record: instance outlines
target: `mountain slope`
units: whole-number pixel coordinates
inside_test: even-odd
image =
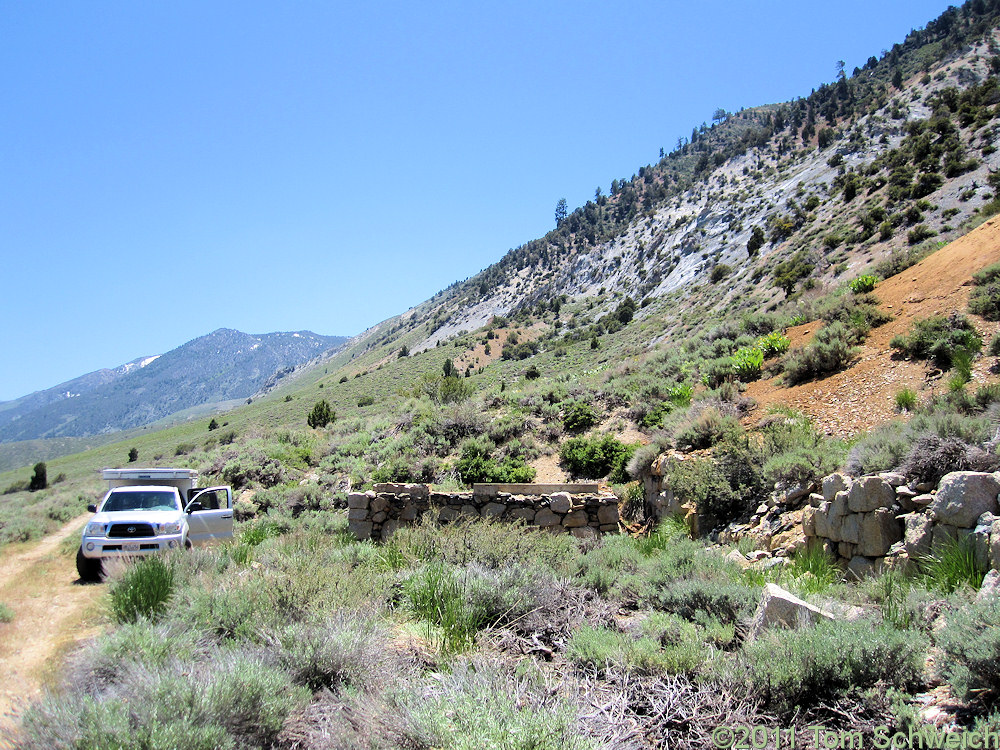
[[[251,335],[228,329],[219,330],[189,342],[161,356],[145,358],[113,370],[103,370],[7,404],[0,414],[0,442],[25,441],[39,438],[82,437],[112,432],[144,425],[193,406],[251,397],[270,380],[290,372],[297,366],[341,345],[347,339],[304,332]]]
[[[712,300],[712,309],[725,309],[734,303],[746,311],[775,304],[805,284],[827,284],[909,245],[913,237],[952,239],[967,230],[962,226],[992,197],[987,178],[1000,167],[1000,152],[996,151],[998,89],[995,75],[1000,67],[1000,3],[983,2],[952,9],[861,69],[794,101],[721,115],[711,127],[695,128],[690,140],[629,179],[613,181],[610,191],[569,214],[555,230],[508,253],[498,263],[365,334],[368,347],[406,338],[410,351],[419,351],[486,324],[493,315],[506,316],[565,294],[572,298],[597,297],[601,290],[621,292],[640,302],[691,289],[718,273],[727,278],[728,294]],[[779,265],[796,257],[810,268],[786,284],[789,269]],[[755,231],[763,234],[764,243],[747,253]]]
[[[899,416],[893,397],[903,388],[912,389],[921,403],[947,393],[950,388],[940,369],[928,367],[926,363],[902,358],[889,344],[893,337],[908,333],[914,320],[966,309],[971,288],[969,281],[972,272],[1000,262],[1000,219],[994,218],[899,274],[878,284],[876,294],[883,310],[894,317],[891,321],[874,329],[861,346],[859,354],[848,368],[824,378],[785,388],[779,377],[761,380],[748,385],[745,393],[757,403],[750,415],[751,423],[765,415],[770,407],[779,404],[790,407],[809,416],[820,430],[827,434],[845,438],[864,433]],[[822,323],[811,321],[786,330],[793,349],[807,345]],[[998,379],[985,357],[975,364],[973,379],[978,386]],[[1000,324],[973,317],[977,329],[987,342],[1000,332]]]
[[[139,358],[113,369],[104,368],[67,381],[51,388],[36,392],[10,401],[0,402],[0,427],[7,425],[25,415],[59,401],[80,396],[83,393],[108,384],[127,374],[137,368],[141,368],[155,360],[154,356]]]
[[[328,400],[342,423],[371,440],[351,447],[351,461],[334,455],[335,470],[368,481],[374,466],[382,477],[447,476],[463,438],[484,434],[489,420],[506,420],[514,410],[526,443],[534,436],[551,455],[562,436],[560,398],[594,399],[606,426],[619,421],[650,436],[656,425],[648,410],[663,406],[669,387],[699,386],[710,367],[745,343],[748,320],[769,312],[778,328],[811,316],[818,301],[842,288],[847,279],[914,252],[922,255],[970,230],[995,203],[993,182],[998,168],[1000,37],[1000,0],[974,0],[949,11],[879,58],[796,101],[719,114],[711,128],[703,125],[673,151],[566,216],[553,231],[514,250],[474,277],[451,285],[423,303],[360,334],[335,355],[261,387],[275,392],[249,406],[226,413],[231,426],[251,432],[260,425],[300,428],[315,401]],[[447,415],[447,437],[426,438],[437,426],[410,401],[430,397],[431,378],[448,362],[467,375],[479,410],[475,419],[464,413]],[[174,454],[174,431],[154,438],[153,456]],[[523,376],[532,369],[541,379],[528,385]]]

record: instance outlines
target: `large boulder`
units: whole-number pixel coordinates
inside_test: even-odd
[[[557,526],[561,523],[561,516],[558,515],[547,509],[542,509],[535,514],[534,519],[534,524],[542,528]]]
[[[995,569],[990,571],[984,578],[979,591],[976,597],[976,601],[982,601],[995,598],[1000,597],[1000,571]]]
[[[816,523],[817,508],[810,505],[804,508],[802,514],[802,529],[805,536],[809,537],[813,537],[817,536]]]
[[[933,522],[925,513],[909,513],[904,518],[904,539],[906,552],[909,559],[918,560],[930,554],[932,550],[932,538]]]
[[[860,539],[857,550],[857,554],[867,557],[881,557],[885,555],[893,544],[903,539],[902,526],[890,509],[880,508],[873,512],[864,514],[862,518]]]
[[[929,507],[929,512],[937,522],[957,527],[965,528],[974,527],[980,516],[984,513],[1000,514],[998,499],[1000,492],[1000,481],[997,474],[981,472],[963,472],[951,472],[943,477],[934,500]]]
[[[850,511],[857,513],[866,513],[881,508],[887,508],[892,506],[896,499],[896,491],[890,483],[881,477],[877,476],[861,477],[853,483],[848,494],[848,507]]]
[[[830,515],[833,517],[839,517],[847,515],[850,511],[849,506],[849,499],[850,493],[847,491],[837,492],[831,502],[830,509]]]
[[[874,577],[881,574],[884,566],[880,560],[866,557],[860,555],[856,555],[850,559],[847,568],[848,577],[855,580],[862,580]]]
[[[826,539],[831,539],[831,526],[829,520],[830,515],[829,512],[831,505],[830,501],[825,501],[817,508],[813,517],[812,524],[814,532],[814,536]]]
[[[349,532],[354,535],[357,540],[362,541],[370,539],[372,535],[373,525],[370,521],[350,521],[348,525]]]
[[[572,507],[572,499],[569,493],[565,492],[558,492],[551,495],[549,507],[553,512],[562,514],[569,513]]]
[[[1000,569],[1000,520],[996,520],[991,526],[990,541],[990,566],[995,569]]]
[[[757,609],[752,619],[748,635],[749,641],[757,638],[767,629],[776,627],[787,628],[796,628],[810,626],[821,620],[834,620],[834,615],[802,600],[773,583],[769,583],[765,587]]]
[[[991,533],[992,525],[994,521],[992,514],[985,514],[979,520],[978,524],[972,531],[969,536],[975,558],[976,565],[981,569],[990,569]]]
[[[854,544],[859,544],[861,536],[861,528],[862,514],[857,513],[853,513],[843,517],[843,521],[841,525],[840,535],[841,541]]]
[[[825,501],[832,501],[838,492],[850,490],[852,481],[850,477],[839,473],[834,473],[823,478],[822,483],[822,494]]]

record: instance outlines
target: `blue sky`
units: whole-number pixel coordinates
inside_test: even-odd
[[[348,336],[406,309],[552,228],[555,203],[564,196],[572,208],[650,163],[720,107],[731,110],[795,98],[834,78],[838,58],[851,70],[938,15],[948,3],[923,0],[824,3],[762,2],[436,2],[76,2],[65,1],[0,3],[0,252],[3,286],[0,296],[0,400],[11,399],[91,371],[164,351],[223,326],[254,333],[303,329]]]

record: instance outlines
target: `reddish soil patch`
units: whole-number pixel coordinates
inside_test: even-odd
[[[488,339],[486,343],[478,342],[470,349],[465,351],[455,359],[454,364],[457,371],[462,372],[470,366],[474,369],[485,366],[502,358],[502,351],[511,333],[516,333],[519,341],[528,342],[539,338],[544,332],[547,327],[544,323],[535,323],[526,327],[513,326],[505,328],[490,329],[494,335],[494,339]],[[489,355],[485,351],[487,344],[490,348]]]
[[[774,378],[750,384],[746,393],[758,403],[748,418],[751,423],[762,417],[773,405],[785,405],[809,415],[821,431],[844,438],[864,432],[895,417],[894,396],[904,386],[915,390],[923,400],[946,389],[946,381],[926,363],[901,360],[889,346],[890,340],[898,334],[908,332],[915,319],[965,310],[970,292],[972,274],[984,267],[1000,261],[1000,219],[994,218],[903,272],[879,283],[875,291],[884,309],[896,316],[893,321],[874,330],[862,347],[859,359],[848,369],[821,379],[789,388],[782,387],[781,378]],[[787,333],[794,349],[806,345],[822,323],[815,321],[789,329]],[[988,372],[988,363],[980,361],[975,368],[974,384],[996,382],[997,378]],[[1000,329],[1000,325],[972,317],[986,343]]]

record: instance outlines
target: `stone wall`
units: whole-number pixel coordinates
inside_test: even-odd
[[[848,568],[860,574],[886,566],[901,566],[940,550],[944,544],[959,538],[969,538],[982,568],[1000,568],[1000,473],[954,472],[945,476],[938,486],[910,483],[900,474],[888,473],[854,479],[840,473],[823,478],[821,492],[809,495],[809,502],[802,510],[802,529],[807,539],[815,539],[848,563]]]
[[[413,523],[427,513],[433,513],[439,522],[446,523],[462,517],[518,520],[553,533],[570,533],[580,538],[593,537],[600,533],[619,532],[618,498],[610,492],[602,492],[597,484],[555,485],[475,485],[471,492],[436,492],[427,484],[376,484],[372,491],[350,494],[348,499],[350,531],[360,540],[388,538],[400,525]]]

